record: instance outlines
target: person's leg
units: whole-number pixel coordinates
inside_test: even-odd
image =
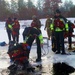
[[[7,33],[9,41],[11,41],[11,35],[12,37],[11,31],[8,31],[7,29]]]
[[[51,37],[52,47],[52,51],[55,52],[56,52],[56,41],[55,34],[53,32]]]
[[[23,41],[25,41],[25,36],[23,31]]]
[[[55,32],[56,43],[57,53],[56,51],[57,54],[60,53],[60,41],[59,36],[59,32]]]
[[[47,33],[49,41],[51,39],[52,31],[49,30],[51,29],[47,29]]]
[[[16,43],[20,42],[19,41],[19,35],[17,35],[16,38]]]
[[[68,40],[69,48],[67,49],[72,49],[72,40],[71,36],[68,36]]]
[[[48,40],[50,40],[50,33],[48,28],[47,30]]]
[[[16,40],[16,38],[13,34],[13,41],[16,42],[15,38]]]
[[[60,42],[62,49],[61,48],[62,54],[65,54],[64,43],[64,33],[62,32],[60,32]]]
[[[37,57],[36,61],[41,61],[41,50],[40,41],[38,37],[36,38],[37,48]]]

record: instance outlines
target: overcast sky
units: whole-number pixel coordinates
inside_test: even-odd
[[[36,5],[37,0],[33,0],[33,1]],[[67,1],[71,1],[69,0],[62,0],[63,2]],[[70,0],[74,2],[72,3],[75,4],[75,0]],[[9,1],[11,0],[7,0],[5,1]],[[24,0],[27,1],[29,0]]]
[[[75,4],[75,0],[62,0],[63,2],[68,1],[72,1],[73,3],[74,4]]]

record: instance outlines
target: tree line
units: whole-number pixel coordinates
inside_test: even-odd
[[[54,12],[58,7],[61,11],[63,15],[64,13],[64,16],[69,17],[75,17],[75,10],[74,12],[75,6],[71,0],[69,1],[65,0],[64,4],[61,0],[37,0],[36,4],[34,4],[34,1],[36,0],[28,0],[27,2],[24,0],[12,0],[9,2],[8,2],[5,0],[0,0],[0,20],[4,20],[8,17],[16,17],[20,19],[21,20],[31,19],[33,15],[37,15],[39,19],[40,18],[44,18],[47,16],[45,15],[50,15],[51,18],[54,14]]]

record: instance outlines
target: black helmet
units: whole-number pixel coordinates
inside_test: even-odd
[[[11,17],[8,17],[8,20],[11,21],[12,21]]]
[[[60,14],[62,12],[58,9],[56,9],[55,14],[58,13]]]

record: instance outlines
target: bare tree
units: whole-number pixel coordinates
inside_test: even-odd
[[[72,1],[71,0],[69,1],[65,0],[64,5],[63,5],[65,10],[68,11],[74,6]]]
[[[28,9],[30,9],[34,7],[35,7],[32,1],[30,0],[28,0],[27,5]]]
[[[6,15],[7,15],[8,12],[7,7],[5,0],[0,0],[0,20],[4,20]]]
[[[44,0],[37,0],[37,6],[38,10],[42,10],[43,6]]]
[[[18,6],[16,1],[15,0],[11,0],[11,12],[13,13],[17,12]]]
[[[54,12],[58,7],[59,9],[59,3],[61,3],[61,0],[45,0],[44,3],[43,8],[43,12],[44,10],[45,14],[50,14]]]

